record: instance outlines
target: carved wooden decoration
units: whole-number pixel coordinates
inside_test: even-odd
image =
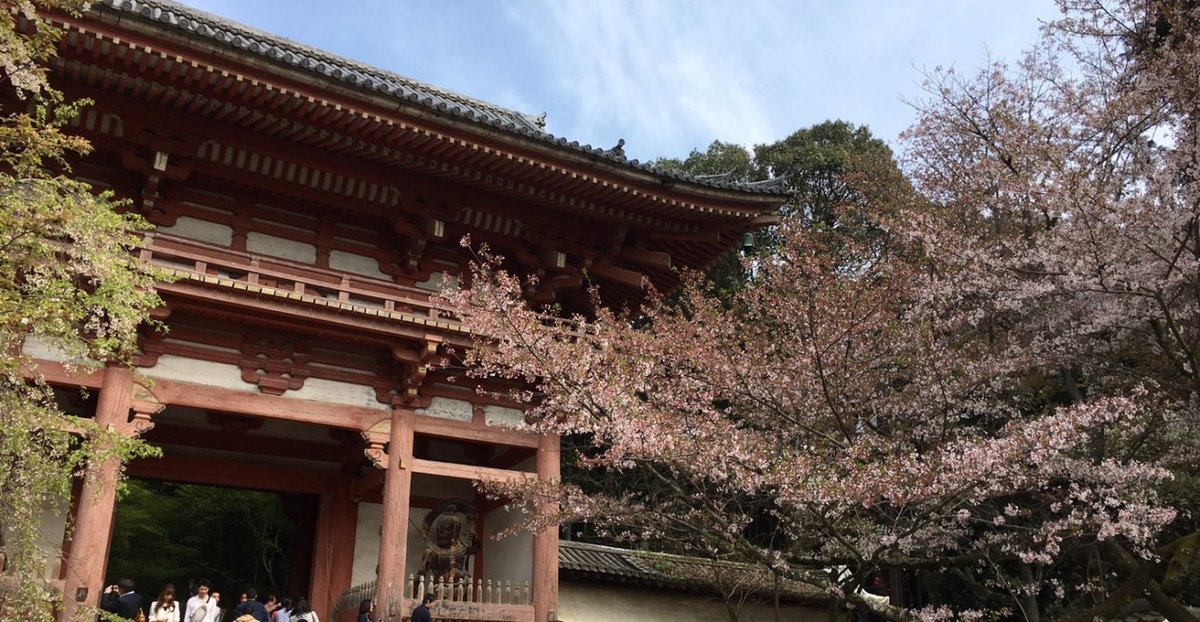
[[[161,332],[147,332],[139,335],[138,344],[140,352],[136,356],[135,363],[142,368],[149,368],[157,365],[158,360],[165,351],[165,334]]]
[[[377,469],[386,469],[388,465],[387,461],[388,457],[384,450],[385,445],[388,443],[390,434],[374,430],[366,430],[361,432],[362,437],[365,444],[363,451],[364,456],[368,459],[373,467]]]
[[[297,390],[303,387],[305,381],[309,376],[308,365],[310,361],[308,341],[295,335],[264,335],[256,337],[248,337],[241,345],[242,358],[239,362],[243,380],[258,385],[260,392],[278,396],[289,390]]]
[[[166,407],[157,398],[149,387],[141,382],[135,382],[133,387],[131,417],[130,422],[134,434],[141,436],[155,427],[152,417],[162,411]]]

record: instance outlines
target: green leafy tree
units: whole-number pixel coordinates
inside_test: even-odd
[[[781,208],[781,216],[791,218],[809,230],[828,232],[829,252],[845,254],[850,247],[856,248],[856,255],[843,257],[841,263],[853,267],[880,255],[888,240],[879,222],[895,210],[919,199],[897,164],[891,149],[881,140],[873,136],[867,127],[842,120],[828,120],[800,130],[775,143],[755,145],[752,153],[740,145],[715,141],[704,151],[695,149],[685,158],[660,158],[654,163],[659,167],[703,178],[717,178],[732,182],[756,182],[776,178],[781,180],[792,194]],[[772,255],[781,241],[775,228],[754,235],[753,243],[715,263],[707,273],[709,293],[726,301],[745,284],[748,276],[740,256],[764,257]]]
[[[855,271],[884,254],[890,239],[881,223],[901,206],[907,206],[918,200],[908,180],[900,170],[890,148],[881,140],[873,136],[867,127],[840,120],[830,120],[802,129],[775,143],[755,146],[755,165],[769,176],[782,179],[793,194],[781,209],[781,214],[807,230],[822,233],[828,247],[826,252],[833,254],[846,269]],[[777,229],[760,236],[759,254],[771,255],[781,242]]]
[[[866,126],[856,126],[846,121],[838,120],[824,122],[799,130],[775,143],[755,146],[755,166],[774,177],[782,177],[793,191],[793,197],[784,208],[785,213],[794,214],[807,226],[831,229],[847,225],[843,216],[850,208],[866,206],[874,191],[865,182],[882,180],[878,173],[890,170],[898,173],[891,150],[882,140],[874,137]]]
[[[685,159],[671,158],[659,158],[654,163],[658,167],[691,175],[719,177],[738,182],[754,181],[764,179],[764,173],[746,148],[738,144],[722,142],[718,140],[710,144],[708,148],[702,152],[694,148]]]
[[[148,320],[148,312],[160,303],[153,286],[159,275],[137,262],[131,253],[148,225],[137,216],[119,211],[121,204],[108,193],[96,193],[86,184],[71,178],[68,158],[88,153],[87,142],[62,130],[86,102],[68,103],[48,84],[46,63],[60,34],[38,11],[78,12],[88,6],[84,0],[2,0],[0,23],[0,75],[12,95],[5,101],[0,126],[0,347],[9,355],[0,358],[0,521],[5,562],[0,583],[0,619],[39,621],[52,619],[54,603],[62,599],[45,579],[47,561],[39,525],[42,511],[68,501],[73,478],[84,476],[88,463],[114,458],[125,459],[151,451],[146,445],[99,429],[87,420],[68,420],[58,407],[52,392],[20,352],[27,338],[35,337],[64,351],[74,367],[128,361],[135,348],[138,327]]]

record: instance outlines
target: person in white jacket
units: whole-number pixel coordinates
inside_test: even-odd
[[[218,605],[219,599],[215,593],[210,595],[210,584],[208,579],[201,579],[197,588],[197,594],[188,600],[182,622],[217,622],[220,612]]]
[[[156,601],[150,605],[148,622],[181,622],[181,604],[175,601],[175,589],[173,584],[165,584]]]

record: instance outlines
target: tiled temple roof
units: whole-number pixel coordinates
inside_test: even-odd
[[[554,136],[544,130],[544,115],[535,116],[504,108],[442,89],[378,68],[367,65],[240,24],[224,18],[168,0],[100,0],[93,10],[102,14],[109,13],[118,17],[137,16],[158,26],[174,29],[187,36],[198,37],[218,46],[233,48],[242,53],[257,55],[277,64],[308,73],[318,78],[339,81],[365,92],[373,92],[453,118],[460,119],[652,174],[668,180],[675,180],[707,187],[770,195],[785,195],[787,189],[777,180],[749,183],[703,176],[694,176],[627,159],[619,145],[607,150]]]
[[[559,540],[559,568],[561,577],[573,575],[584,578],[703,591],[717,589],[722,574],[726,581],[740,580],[742,585],[751,586],[758,582],[760,590],[771,591],[772,582],[764,573],[750,566],[686,556],[631,550],[607,546]],[[825,602],[828,598],[817,588],[788,580],[783,586],[782,597],[804,602]]]
[[[1155,610],[1153,606],[1145,598],[1140,598],[1133,601],[1125,607],[1114,617],[1110,618],[1110,622],[1166,622],[1167,617]],[[1196,607],[1184,606],[1194,616],[1200,616],[1200,607]]]

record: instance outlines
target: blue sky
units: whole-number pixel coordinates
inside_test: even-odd
[[[547,113],[547,131],[605,149],[624,137],[628,157],[646,160],[661,156],[681,157],[718,139],[747,145],[775,141],[799,129],[831,118],[868,125],[875,135],[893,144],[915,115],[905,101],[920,97],[921,69],[952,65],[961,71],[977,69],[987,55],[1012,61],[1037,38],[1040,21],[1058,14],[1051,0],[645,0],[187,0],[187,4],[263,30],[463,94],[531,114]]]

